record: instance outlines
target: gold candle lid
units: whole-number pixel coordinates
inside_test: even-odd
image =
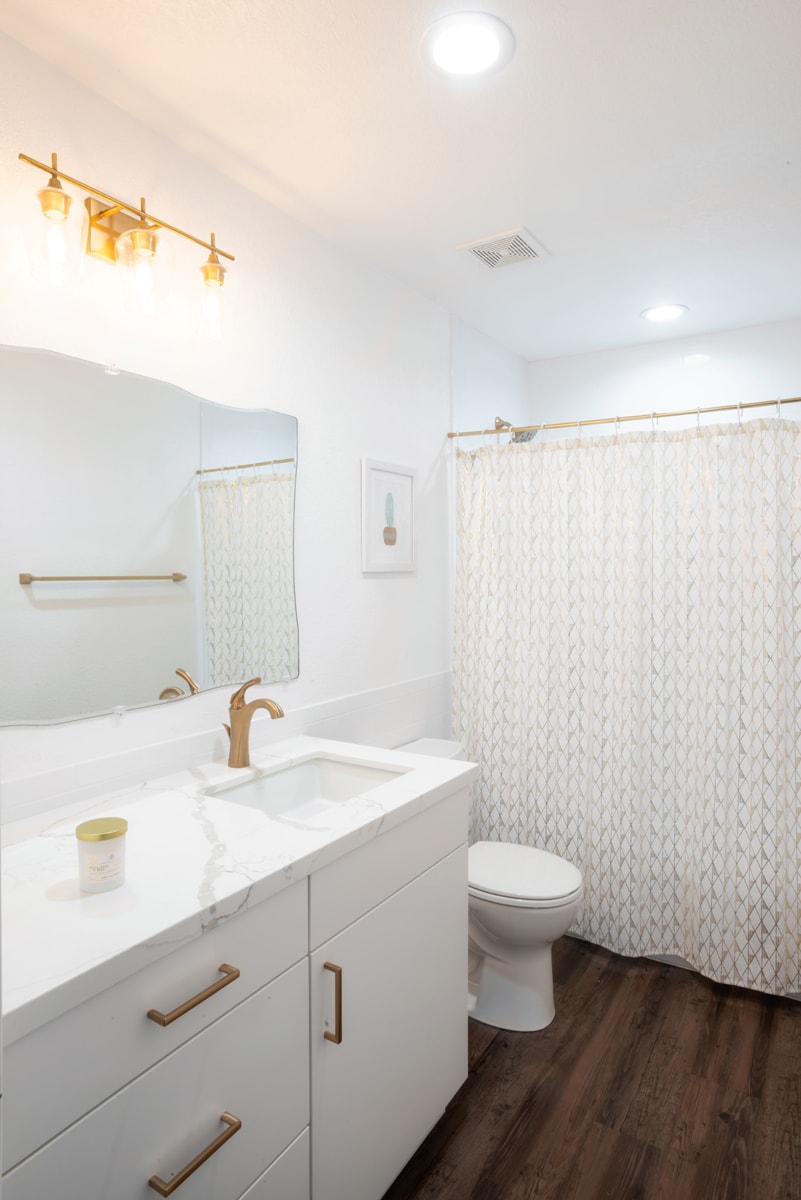
[[[80,824],[76,827],[75,834],[79,840],[92,842],[113,839],[121,836],[126,833],[128,826],[127,820],[116,817],[104,817],[89,820]]]

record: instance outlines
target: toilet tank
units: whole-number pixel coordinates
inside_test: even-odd
[[[466,759],[462,745],[457,741],[447,739],[429,738],[421,738],[399,746],[397,749],[417,754],[461,760]]]

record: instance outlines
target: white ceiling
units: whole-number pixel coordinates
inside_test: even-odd
[[[529,360],[801,316],[801,4],[796,0],[492,0],[484,6],[450,0],[166,0],[4,0],[0,29],[340,246],[406,282]],[[494,12],[513,28],[517,45],[512,63],[480,86],[456,87],[433,75],[417,54],[420,34],[437,17],[462,7]],[[492,271],[456,244],[524,226],[549,253],[539,260]],[[690,316],[665,331],[642,321],[640,310],[662,300],[687,304]]]

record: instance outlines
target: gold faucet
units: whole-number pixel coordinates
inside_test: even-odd
[[[230,749],[228,761],[229,767],[246,767],[250,765],[249,748],[249,734],[252,717],[257,709],[264,708],[269,712],[272,719],[284,717],[284,711],[278,703],[270,699],[255,699],[246,704],[244,699],[246,690],[253,685],[262,683],[258,677],[245,683],[232,695],[229,709],[230,725],[224,724],[230,740]]]

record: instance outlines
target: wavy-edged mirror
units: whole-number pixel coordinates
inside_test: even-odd
[[[285,413],[214,405],[174,386],[45,351],[0,347],[0,664],[0,723],[61,721],[122,708],[173,702],[197,686],[201,690],[260,675],[266,683],[298,676],[298,641],[293,556],[297,421]]]

